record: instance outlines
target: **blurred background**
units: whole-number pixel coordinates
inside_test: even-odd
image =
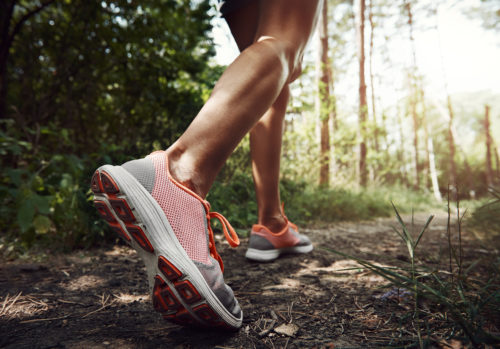
[[[485,230],[500,231],[498,200],[487,212],[478,208],[498,197],[500,137],[500,4],[494,0],[441,1],[419,0],[367,0],[347,1],[327,0],[316,32],[304,57],[304,74],[292,86],[292,98],[285,122],[281,193],[289,217],[300,224],[373,218],[393,214],[391,200],[404,212],[445,210],[449,199],[459,199],[471,208],[470,219]],[[0,6],[0,204],[0,251],[9,259],[36,248],[69,250],[98,245],[117,239],[100,220],[91,204],[90,179],[95,168],[106,163],[119,164],[169,146],[185,129],[206,100],[222,71],[239,54],[224,21],[217,14],[217,1],[154,0],[4,0]],[[215,210],[224,214],[243,236],[257,219],[249,155],[249,143],[246,137],[221,172],[208,198]]]

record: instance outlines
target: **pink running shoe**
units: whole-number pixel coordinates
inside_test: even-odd
[[[292,254],[312,252],[313,245],[307,236],[299,234],[297,226],[289,221],[283,213],[284,218],[287,222],[287,226],[281,231],[277,233],[271,232],[267,227],[257,224],[252,226],[252,230],[250,235],[249,246],[246,252],[246,258],[256,261],[262,262],[266,262],[274,260],[282,254],[292,253]]]
[[[237,329],[241,327],[243,314],[231,288],[224,283],[222,259],[216,251],[214,238],[210,223],[211,218],[220,219],[226,239],[233,248],[240,244],[238,236],[227,220],[220,214],[209,211],[209,203],[173,179],[169,172],[168,160],[165,151],[159,151],[151,154],[145,158],[128,162],[120,166],[105,165],[97,169],[92,179],[91,186],[94,196],[94,204],[100,214],[117,233],[136,250],[145,262],[154,308],[163,314],[164,318],[178,324],[227,329]]]

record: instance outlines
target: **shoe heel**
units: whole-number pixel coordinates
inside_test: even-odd
[[[189,280],[185,279],[181,280],[184,276],[181,271],[163,256],[159,256],[158,261],[158,268],[163,275],[155,275],[155,285],[153,291],[153,304],[156,311],[163,313],[163,317],[167,320],[183,326],[194,326],[225,329],[231,329],[204,300],[200,294]],[[183,303],[187,305],[196,316],[193,316],[183,305]],[[171,288],[172,286],[175,290],[175,295]],[[169,282],[164,281],[165,277]],[[182,303],[179,301],[179,296]]]
[[[124,195],[117,196],[117,194],[122,194],[119,187],[116,182],[108,172],[96,170],[91,181],[91,189],[97,197],[94,200],[94,205],[100,215],[117,234],[127,242],[131,242],[131,236],[138,244],[142,249],[150,253],[154,253],[154,249],[151,244],[135,216]],[[122,223],[125,228],[123,230]]]

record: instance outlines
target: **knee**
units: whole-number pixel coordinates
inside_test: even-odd
[[[284,41],[283,43],[284,51],[289,70],[289,74],[288,78],[287,83],[290,83],[297,79],[301,75],[302,71],[303,47],[295,43]]]
[[[257,42],[264,42],[269,45],[272,46],[273,50],[277,53],[282,63],[283,68],[287,70],[287,84],[293,81],[299,77],[302,71],[303,45],[300,45],[295,42],[287,40],[283,40],[275,37],[264,36],[257,39]]]
[[[293,70],[291,71],[288,83],[291,83],[297,79],[302,73],[302,55],[299,60],[293,68]]]

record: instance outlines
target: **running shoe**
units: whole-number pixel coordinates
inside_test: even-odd
[[[215,246],[214,236],[210,223],[211,217],[220,220],[226,239],[233,248],[239,245],[239,238],[225,217],[215,212],[210,212],[210,204],[171,177],[166,152],[157,151],[142,159],[130,161],[120,166],[105,165],[97,169],[92,178],[91,188],[94,193],[94,204],[101,216],[120,237],[136,250],[145,263],[154,308],[166,319],[181,325],[228,329],[237,329],[241,327],[243,314],[231,288],[225,284],[223,277],[224,266]]]
[[[299,234],[297,226],[289,221],[283,212],[283,215],[287,223],[287,225],[280,232],[274,233],[270,231],[267,227],[257,224],[253,225],[250,235],[249,246],[245,255],[248,259],[261,262],[266,262],[274,260],[283,254],[294,254],[307,253],[313,250],[313,245],[307,236]]]

